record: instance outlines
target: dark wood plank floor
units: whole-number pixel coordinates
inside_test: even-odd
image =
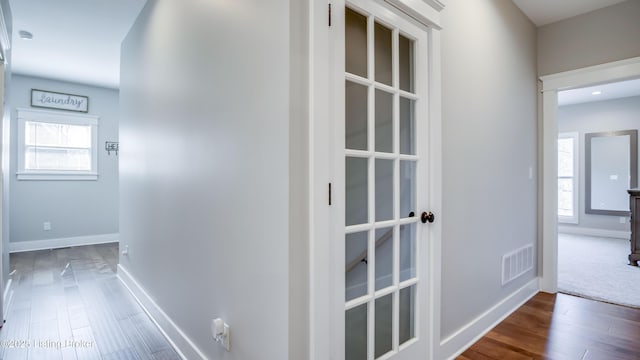
[[[640,360],[640,310],[590,300],[563,294],[552,295],[545,293],[539,293],[514,313],[498,325],[457,359],[462,360],[519,359],[590,360]]]
[[[118,257],[118,244],[105,244],[11,254],[10,259],[14,293],[4,326],[0,331],[0,359],[39,360],[55,359],[66,360],[102,359],[107,360],[127,360],[131,359],[152,360],[176,360],[180,358],[140,306],[116,277],[116,268]]]

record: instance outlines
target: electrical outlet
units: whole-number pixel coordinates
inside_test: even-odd
[[[51,223],[48,221],[47,221],[43,223],[43,230],[46,231],[50,231],[51,229]]]
[[[619,217],[619,221],[622,225],[623,224],[627,223],[627,217]]]
[[[213,337],[215,341],[219,343],[224,347],[226,351],[230,351],[230,329],[229,325],[225,323],[222,319],[218,318],[212,320],[211,327]]]

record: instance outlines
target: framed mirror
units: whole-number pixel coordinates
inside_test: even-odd
[[[585,213],[590,214],[624,216],[629,216],[629,204],[628,189],[637,187],[637,159],[638,155],[637,138],[637,130],[620,131],[585,134]]]

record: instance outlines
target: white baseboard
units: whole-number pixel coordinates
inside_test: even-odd
[[[158,327],[164,336],[183,359],[194,360],[207,360],[207,358],[202,352],[173,321],[151,297],[147,293],[144,289],[126,269],[122,265],[118,264],[117,276]]]
[[[98,244],[118,242],[119,238],[119,233],[114,233],[112,234],[104,234],[84,236],[38,240],[31,241],[11,242],[9,244],[9,252],[12,253],[30,251],[52,249],[68,247],[73,246],[94,245]]]
[[[602,237],[617,238],[622,239],[629,240],[631,235],[630,231],[621,231],[600,229],[592,228],[588,228],[569,226],[558,226],[558,232],[561,233],[573,234],[582,235]]]
[[[13,290],[11,289],[12,285],[12,279],[9,279],[5,287],[3,295],[3,315],[6,319],[6,316],[9,310],[13,296]],[[5,319],[0,319],[0,326],[2,326],[1,322]]]
[[[540,279],[537,278],[532,280],[505,299],[491,308],[457,331],[443,340],[440,345],[440,358],[447,359],[453,359],[458,356],[476,342],[497,325],[531,298],[539,292],[538,283]]]

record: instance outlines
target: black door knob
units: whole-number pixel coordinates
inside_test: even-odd
[[[428,211],[430,212],[423,212],[421,215],[421,219],[422,223],[428,223],[426,222],[432,223],[434,222],[435,216],[432,212]]]

